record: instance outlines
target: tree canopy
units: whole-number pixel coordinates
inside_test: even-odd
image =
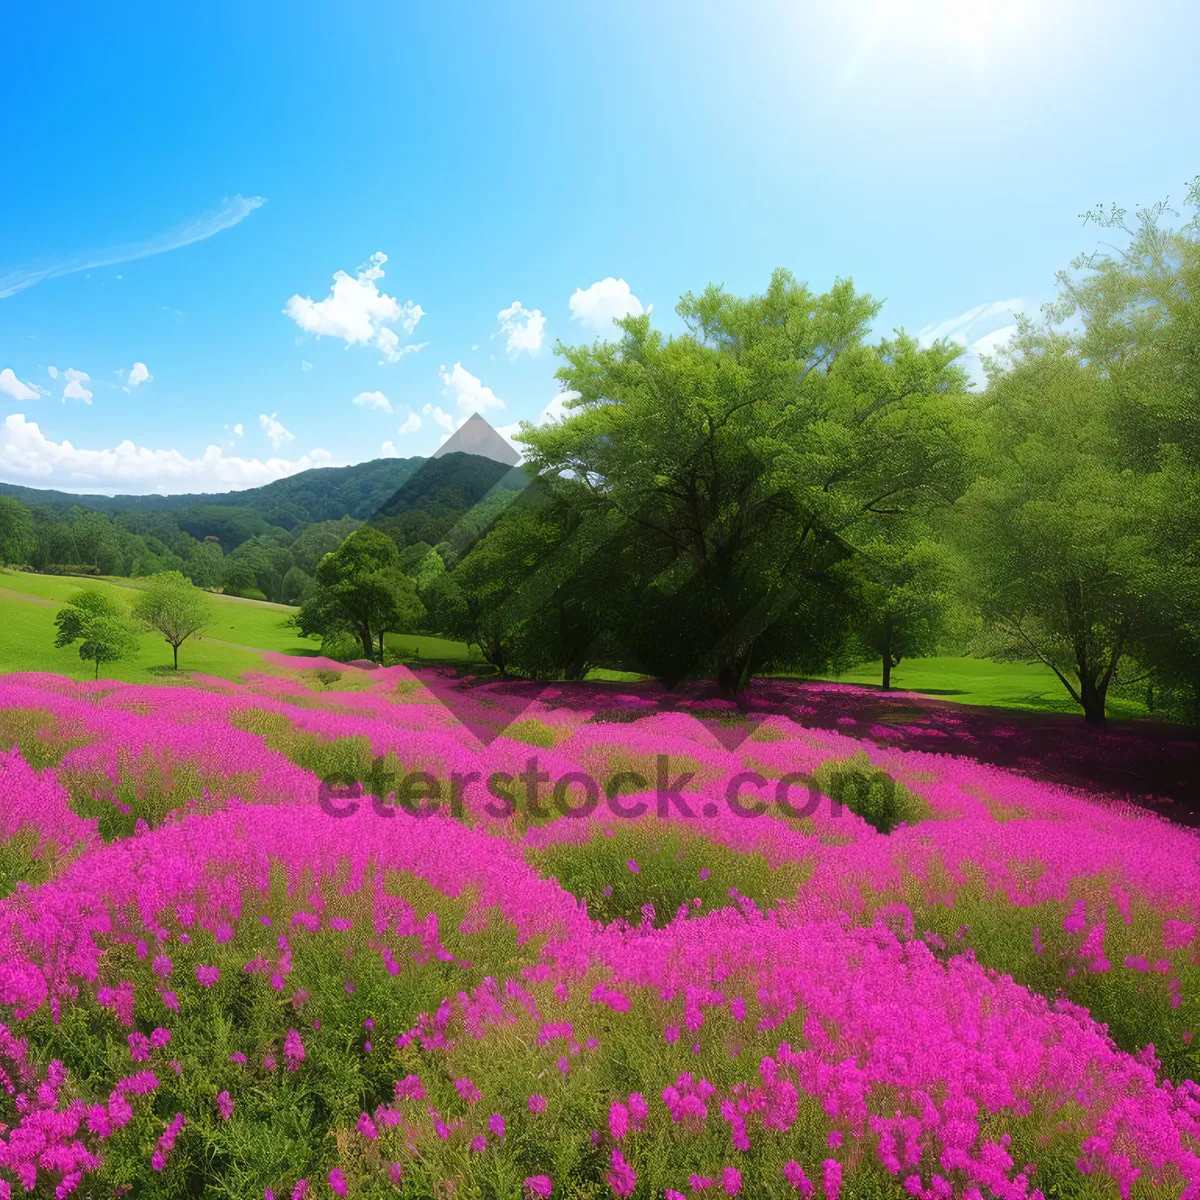
[[[302,635],[327,637],[338,632],[350,632],[359,640],[366,658],[377,656],[383,661],[385,633],[405,630],[417,624],[425,613],[412,582],[401,572],[399,552],[394,539],[377,529],[366,525],[349,535],[338,549],[324,556],[316,567],[312,585],[294,620]]]
[[[178,649],[186,640],[199,634],[211,621],[211,604],[202,592],[188,579],[178,571],[167,571],[152,577],[133,605],[132,616],[147,628],[160,634],[173,649],[173,667],[178,670]]]
[[[94,677],[98,678],[100,665],[120,660],[136,650],[138,643],[137,631],[132,627],[129,611],[108,593],[97,587],[83,589],[68,600],[55,616],[57,631],[55,646],[63,647],[79,642],[79,657],[94,664]]]

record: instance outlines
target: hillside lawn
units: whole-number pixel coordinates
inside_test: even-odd
[[[0,569],[0,671],[42,671],[89,679],[93,668],[79,659],[77,647],[54,647],[56,609],[84,585],[112,589],[125,604],[133,604],[139,581],[52,576]],[[938,657],[904,661],[892,672],[893,690],[918,692],[950,702],[1051,713],[1075,713],[1079,711],[1050,669],[1039,664],[1001,663],[966,657]],[[261,649],[303,657],[319,655],[318,643],[302,638],[282,624],[294,609],[287,606],[211,593],[214,620],[201,638],[187,641],[180,649],[180,676],[192,671],[238,680],[245,671],[262,669]],[[482,663],[476,648],[449,639],[413,634],[387,634],[386,645],[400,660],[415,665]],[[171,649],[157,634],[145,633],[135,657],[102,667],[101,676],[134,683],[179,678],[171,668]],[[866,664],[831,680],[879,688],[879,664]],[[1108,712],[1117,719],[1146,715],[1144,704],[1111,697]],[[589,680],[634,681],[643,677],[627,672],[595,670]]]
[[[179,648],[180,672],[173,671],[171,647],[157,633],[143,633],[137,653],[121,662],[103,665],[100,677],[140,683],[179,679],[192,671],[232,679],[240,678],[247,670],[262,670],[261,649],[312,656],[320,652],[316,643],[299,637],[294,631],[281,626],[293,609],[210,593],[214,621],[198,639],[190,639]],[[86,585],[112,592],[128,607],[136,600],[138,586],[135,581],[97,580],[0,570],[0,671],[32,671],[57,673],[78,679],[91,679],[95,667],[79,658],[78,645],[56,649],[54,616],[59,606]]]

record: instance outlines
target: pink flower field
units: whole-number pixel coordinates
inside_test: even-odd
[[[557,684],[532,692],[417,675],[405,668],[300,670],[284,658],[240,684],[197,676],[183,688],[76,682],[44,674],[0,677],[0,1200],[18,1196],[439,1197],[824,1197],[828,1200],[1200,1197],[1200,837],[1080,777],[1074,787],[982,761],[953,730],[915,716],[908,740],[851,717],[830,720],[819,694],[776,688],[740,706],[639,685]]]

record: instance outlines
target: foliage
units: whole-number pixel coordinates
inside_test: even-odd
[[[367,526],[353,532],[339,549],[325,556],[317,566],[313,586],[295,617],[296,626],[305,637],[324,637],[346,630],[358,638],[366,658],[383,657],[383,635],[387,632],[400,631],[418,624],[425,611],[412,583],[400,570],[398,552],[394,541],[380,530]]]
[[[1012,350],[1007,370],[993,374],[980,414],[980,471],[958,506],[958,530],[966,571],[964,585],[983,614],[992,655],[1043,662],[1053,669],[1090,722],[1104,722],[1107,692],[1115,679],[1138,671],[1128,656],[1148,615],[1145,603],[1155,572],[1156,537],[1145,519],[1145,478],[1123,467],[1111,386],[1079,360],[1077,345],[1068,337],[1040,332],[1025,324]]]
[[[894,779],[884,770],[872,766],[866,755],[860,753],[845,761],[828,760],[820,765],[814,773],[814,783],[833,801],[848,808],[881,833],[892,833],[900,824],[914,824],[928,817],[928,805],[905,786]]]
[[[900,512],[953,500],[959,485],[963,374],[949,365],[958,351],[940,344],[924,350],[904,335],[870,348],[863,341],[878,304],[843,281],[820,297],[778,270],[765,294],[741,300],[716,287],[682,298],[677,310],[689,332],[667,339],[651,329],[649,316],[624,318],[621,342],[557,349],[567,362],[557,376],[579,396],[567,402],[573,415],[562,424],[521,429],[533,467],[545,476],[571,471],[598,510],[619,514],[625,525],[619,557],[620,635],[644,668],[671,681],[711,671],[727,689],[741,688],[754,665],[805,658],[829,660],[844,640],[847,608],[831,573],[879,523]]]
[[[882,688],[890,689],[892,670],[906,659],[935,654],[950,623],[949,615],[954,605],[944,550],[941,545],[921,529],[908,526],[880,538],[865,549],[852,564],[855,634],[866,654],[882,662]]]
[[[607,829],[595,831],[586,843],[565,842],[526,855],[537,869],[586,903],[590,915],[606,924],[619,920],[635,927],[646,924],[661,928],[682,915],[721,908],[733,897],[745,897],[765,912],[780,900],[792,898],[808,872],[805,864],[787,863],[773,869],[761,854],[742,854],[684,830],[648,818],[637,823],[617,822]]]
[[[90,588],[79,592],[55,615],[55,622],[58,632],[54,643],[57,648],[79,642],[79,658],[95,663],[95,679],[101,664],[116,662],[134,652],[138,643],[137,634],[129,621],[129,612],[108,593],[97,588]]]
[[[28,562],[36,544],[33,517],[28,507],[12,497],[0,495],[0,564]]]
[[[132,615],[148,629],[160,634],[173,649],[173,667],[178,670],[178,649],[186,640],[199,634],[211,622],[212,612],[209,602],[195,585],[179,572],[164,572],[152,578],[133,606]]]

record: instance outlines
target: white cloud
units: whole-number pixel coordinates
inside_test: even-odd
[[[177,320],[183,320],[185,317],[185,313],[178,309],[166,305],[162,306],[162,311],[173,317]]]
[[[454,417],[439,406],[435,407],[431,404],[427,403],[422,410],[424,415],[432,417],[436,424],[445,429],[449,433],[453,432],[455,427]]]
[[[512,305],[500,311],[497,315],[500,326],[499,331],[491,337],[506,336],[506,346],[510,359],[515,360],[522,351],[527,351],[531,357],[537,357],[543,343],[546,319],[538,309],[526,310],[519,301],[514,301]]]
[[[91,382],[88,374],[73,368],[69,368],[63,373],[63,377],[67,382],[62,394],[64,402],[68,399],[78,399],[90,405],[93,398],[93,392],[85,387],[84,384]]]
[[[244,436],[244,427],[242,423],[235,423],[232,427],[228,425],[223,426],[226,431],[232,431],[236,438],[240,438]]]
[[[373,344],[384,354],[384,361],[397,362],[404,354],[417,351],[420,346],[398,349],[399,337],[387,326],[398,325],[410,335],[425,312],[410,300],[402,304],[379,290],[377,281],[384,277],[383,264],[387,262],[387,255],[377,251],[354,278],[341,269],[335,273],[329,295],[319,302],[293,294],[282,311],[306,333],[343,339],[347,345]]]
[[[381,443],[381,452],[388,457],[397,457],[397,449],[393,441],[388,440]]]
[[[443,394],[454,399],[460,412],[469,414],[473,412],[484,413],[487,409],[496,408],[502,409],[507,406],[490,388],[483,385],[480,380],[464,368],[461,363],[456,363],[449,373],[443,368],[440,374],[444,385]]]
[[[5,394],[18,401],[24,401],[36,399],[39,393],[31,387],[21,382],[11,368],[5,368],[0,373],[0,393]]]
[[[54,261],[15,268],[0,277],[0,300],[45,280],[161,254],[211,237],[238,224],[253,211],[267,202],[264,197],[235,195],[214,212],[197,217],[174,229],[142,241],[74,255]]]
[[[421,427],[421,418],[415,413],[409,413],[403,424],[397,430],[398,434],[403,435],[407,435],[418,431]]]
[[[1024,311],[1026,303],[1023,299],[1015,298],[981,304],[955,316],[923,326],[917,333],[918,344],[926,348],[936,341],[945,339],[962,347],[964,352],[955,361],[955,365],[966,369],[974,386],[982,386],[984,379],[981,357],[992,354],[1011,339],[1017,328],[1012,318]]]
[[[308,372],[313,370],[313,364],[307,360],[301,360],[301,367],[302,371]]]
[[[392,329],[382,328],[378,332],[375,344],[384,356],[380,361],[380,365],[399,362],[405,355],[419,352],[427,346],[429,342],[412,343],[399,348],[399,338]]]
[[[259,419],[260,426],[272,444],[275,449],[279,449],[282,445],[294,439],[295,435],[284,427],[277,419],[277,412],[269,416],[265,414],[260,414]]]
[[[129,372],[123,390],[130,392],[143,383],[152,382],[154,377],[150,375],[145,364],[141,362],[135,362]]]
[[[56,366],[51,365],[47,369],[51,379],[57,380],[59,374],[58,370]]]
[[[1018,297],[979,305],[955,316],[942,321],[926,325],[917,333],[918,342],[923,346],[928,346],[941,339],[949,339],[965,346],[969,344],[980,331],[980,326],[994,322],[997,317],[1009,319],[1023,310],[1025,302]]]
[[[312,467],[334,465],[331,454],[319,448],[294,460],[275,458],[264,460],[227,455],[218,446],[210,445],[199,458],[190,458],[177,450],[154,450],[126,440],[111,449],[92,450],[75,448],[69,441],[55,442],[46,437],[35,422],[27,422],[23,414],[11,414],[0,427],[0,476],[32,479],[40,485],[85,490],[125,491],[135,493],[205,491],[258,486]]]
[[[991,356],[1008,343],[1017,332],[1018,328],[1016,324],[1012,324],[1003,327],[976,340],[970,347],[970,352],[978,356]]]
[[[606,332],[612,330],[612,322],[627,315],[639,315],[651,311],[652,306],[644,307],[637,296],[633,295],[629,286],[625,280],[609,277],[595,282],[586,289],[577,288],[569,300],[571,318],[593,329]]]
[[[386,396],[381,391],[362,391],[353,398],[353,404],[390,413],[393,411],[391,404]]]

